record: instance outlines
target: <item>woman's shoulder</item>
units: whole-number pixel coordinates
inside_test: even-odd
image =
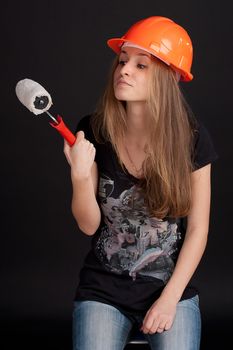
[[[194,134],[193,147],[193,156],[194,170],[196,170],[214,161],[218,158],[218,155],[215,149],[213,139],[208,128],[202,120],[197,120],[193,129]]]
[[[78,120],[75,131],[77,132],[81,130],[83,130],[85,132],[86,129],[87,131],[90,127],[91,114],[87,114],[89,115],[85,115]]]
[[[91,125],[91,114],[87,114],[89,115],[84,115],[78,122],[75,129],[75,133],[82,130],[84,132],[85,136],[85,138],[89,140],[90,142],[95,143],[95,139]]]

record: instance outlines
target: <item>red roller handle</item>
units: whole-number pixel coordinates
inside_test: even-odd
[[[61,116],[58,115],[56,119],[58,123],[57,125],[55,122],[50,122],[50,125],[58,131],[61,135],[70,145],[71,146],[75,143],[76,139],[76,138],[73,134],[68,128],[63,121]]]

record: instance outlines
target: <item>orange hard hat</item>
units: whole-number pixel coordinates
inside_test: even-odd
[[[140,20],[130,27],[126,34],[119,38],[112,38],[107,41],[108,46],[119,55],[121,47],[124,43],[131,43],[137,47],[144,49],[164,62],[180,74],[183,81],[190,81],[194,78],[190,71],[191,69],[193,54],[193,49],[191,40],[185,29],[168,18],[159,16],[154,16]]]

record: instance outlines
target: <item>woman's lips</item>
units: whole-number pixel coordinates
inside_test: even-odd
[[[121,79],[117,81],[117,85],[121,85],[132,86],[124,80]]]

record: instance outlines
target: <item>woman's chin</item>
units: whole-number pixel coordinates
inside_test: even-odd
[[[121,92],[115,92],[115,98],[120,101],[125,101],[129,100],[129,96],[126,95],[128,94]]]

